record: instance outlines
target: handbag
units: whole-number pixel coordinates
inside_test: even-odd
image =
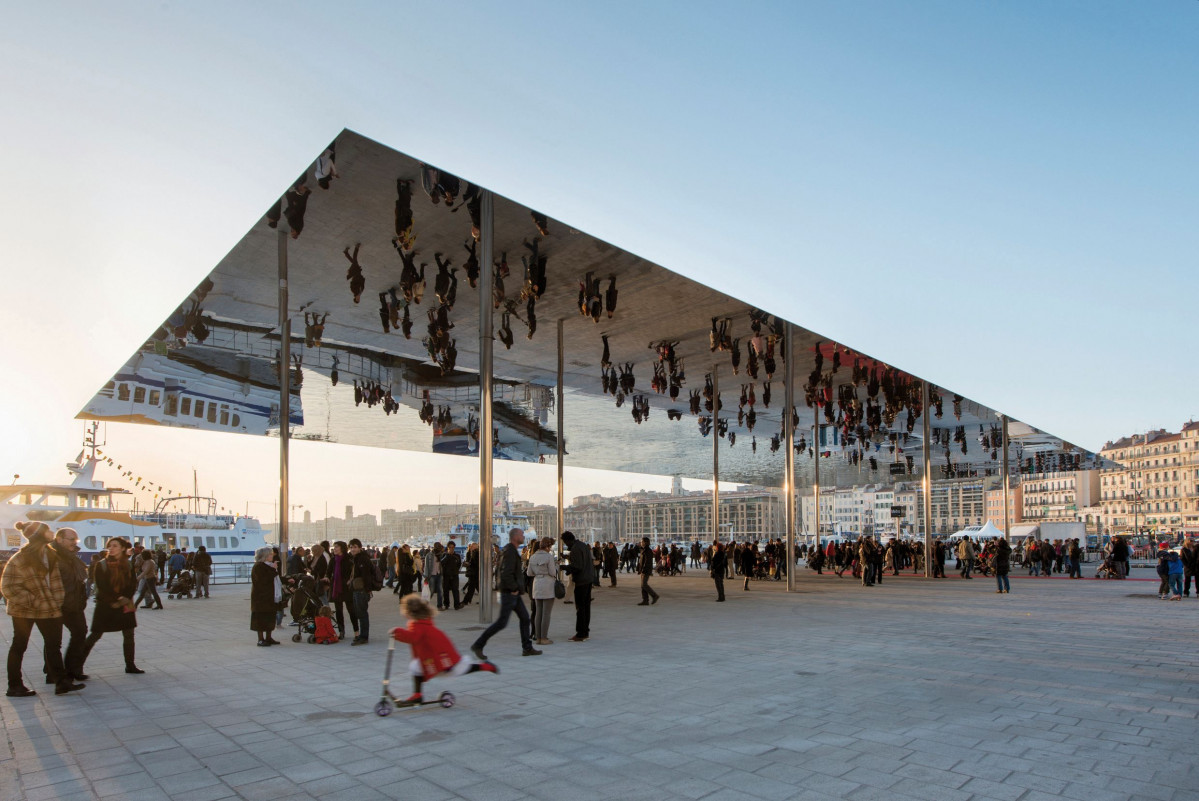
[[[554,594],[555,598],[560,600],[566,597],[566,588],[564,584],[556,574],[554,585]]]

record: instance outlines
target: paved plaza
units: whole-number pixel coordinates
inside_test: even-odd
[[[458,705],[399,710],[384,719],[374,715],[389,628],[400,621],[393,594],[379,593],[372,604],[373,641],[366,647],[293,645],[254,648],[246,585],[217,587],[213,600],[168,602],[167,610],[139,612],[138,658],[144,677],[123,673],[119,638],[107,635],[90,658],[87,690],[60,698],[39,682],[38,635],[25,659],[27,682],[40,691],[36,699],[0,699],[5,738],[0,754],[0,800],[67,800],[372,799],[507,801],[518,799],[884,799],[1042,801],[1047,799],[1180,801],[1199,797],[1199,769],[1196,762],[1199,601],[1159,602],[1155,583],[1016,578],[1011,595],[997,595],[992,580],[888,578],[878,588],[804,571],[796,595],[776,583],[728,584],[729,603],[715,604],[706,574],[655,580],[662,602],[639,608],[635,576],[621,574],[619,587],[597,589],[590,642],[571,643],[573,607],[557,602],[544,656],[522,658],[514,623],[486,648],[503,672],[429,682],[425,695],[451,688]],[[477,608],[438,617],[464,653],[478,625]],[[7,642],[12,627],[5,616],[0,631]]]

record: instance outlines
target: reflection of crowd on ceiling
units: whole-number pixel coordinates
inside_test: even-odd
[[[802,385],[804,404],[817,412],[816,425],[796,433],[796,451],[813,457],[818,446],[828,455],[823,443],[828,432],[849,463],[875,470],[887,468],[884,446],[891,458],[892,473],[913,471],[913,456],[904,452],[923,412],[922,383],[908,374],[835,343],[819,342],[804,351],[811,354],[814,367]],[[461,268],[471,288],[477,288],[482,267],[479,254],[482,190],[431,165],[419,165],[419,185],[431,203],[455,214],[465,207],[471,229],[463,230],[465,259],[458,268],[444,252],[434,252],[433,305],[426,310],[427,329],[422,341],[427,357],[445,373],[455,370],[457,353],[452,319]],[[738,337],[736,316],[712,317],[709,341],[711,353],[728,353],[733,376],[744,370],[749,380],[740,384],[735,427],[751,433],[751,451],[757,452],[758,403],[770,409],[778,359],[785,359],[784,321],[755,308],[748,311],[749,330]],[[410,340],[413,326],[412,305],[424,302],[427,264],[414,247],[419,237],[412,203],[417,176],[400,176],[396,181],[393,247],[400,260],[398,281],[379,290],[379,320],[384,334],[397,331]],[[523,239],[522,278],[518,291],[509,291],[511,276],[506,251],[490,264],[493,308],[498,312],[497,337],[507,350],[514,346],[513,318],[525,325],[530,340],[537,330],[536,305],[546,291],[549,258],[544,246],[551,229],[544,214],[529,212],[537,234]],[[729,428],[732,418],[722,418],[711,375],[706,376],[704,389],[685,392],[686,378],[678,340],[666,339],[649,344],[657,359],[652,364],[651,390],[674,401],[686,397],[705,437],[713,431],[734,446],[738,432]],[[603,393],[612,395],[618,408],[631,396],[633,418],[639,425],[650,416],[650,396],[636,393],[633,361],[614,365],[607,332],[602,335],[601,381]],[[618,302],[617,275],[607,274],[607,287],[595,272],[587,272],[578,283],[578,312],[597,323],[605,314],[612,319]],[[267,224],[274,229],[285,219],[294,240],[301,236],[311,193],[305,173],[267,213]],[[970,444],[965,425],[933,428],[929,443],[944,451],[943,476],[966,475],[976,468],[955,463],[952,450],[968,456]],[[199,342],[208,336],[201,309],[204,288],[169,320],[165,333],[182,343],[189,333]],[[359,303],[367,282],[359,258],[362,244],[342,250],[349,265],[346,277],[354,304]],[[319,188],[328,190],[339,177],[334,142],[318,158],[312,173]],[[1001,443],[997,425],[980,425],[977,440],[984,455],[996,461]],[[305,344],[320,347],[327,313],[305,313]],[[386,403],[380,385],[355,383],[355,402]],[[929,395],[930,412],[939,420],[943,417],[944,397],[934,386]],[[430,408],[422,411],[421,419],[441,427],[441,410],[434,414]],[[952,414],[962,421],[964,398],[952,395]],[[1079,454],[1065,454],[1059,463],[1069,469],[1079,461]],[[770,451],[778,452],[783,436],[770,434]],[[670,407],[666,418],[680,421],[685,411]],[[793,407],[792,420],[798,429],[799,417]]]
[[[214,286],[212,279],[206,278],[172,314],[153,336],[152,340],[168,343],[168,347],[185,347],[189,335],[197,342],[202,343],[209,337],[210,329],[204,319],[204,310],[201,305]]]
[[[418,261],[416,220],[413,211],[414,177],[397,177],[392,244],[401,261],[398,282],[379,291],[379,321],[384,334],[397,330],[410,340],[413,325],[411,305],[421,305],[425,294],[427,261]],[[547,217],[533,210],[530,214],[538,236],[524,242],[524,279],[519,295],[509,297],[503,285],[510,272],[505,253],[493,267],[495,309],[502,309],[499,337],[509,349],[513,343],[510,321],[514,317],[526,324],[530,340],[537,328],[535,305],[546,289],[548,257],[543,251],[541,240],[551,234]],[[471,228],[464,247],[466,258],[462,268],[472,289],[477,287],[480,269],[477,246],[480,235],[482,189],[425,163],[419,166],[419,184],[433,205],[444,205],[452,215],[465,206]],[[449,335],[453,325],[450,318],[458,290],[458,268],[440,251],[433,256],[437,272],[433,282],[436,307],[427,310],[428,334],[421,341],[430,359],[445,373],[452,371],[456,363],[456,341]],[[267,212],[266,224],[273,229],[285,220],[292,240],[302,236],[311,192],[306,171]],[[366,288],[366,277],[359,259],[362,243],[354,243],[352,253],[348,244],[342,252],[349,263],[346,276],[353,302],[358,305]],[[336,141],[319,156],[312,172],[318,186],[327,190],[340,175],[336,165]],[[322,326],[326,315],[321,315],[317,324],[306,319],[306,342],[319,345],[321,337],[311,335],[312,328]],[[608,290],[609,317],[615,307],[616,295],[614,278]]]

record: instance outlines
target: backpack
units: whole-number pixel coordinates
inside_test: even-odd
[[[381,591],[384,587],[384,577],[383,572],[378,560],[371,559],[372,569],[370,579],[370,591]]]

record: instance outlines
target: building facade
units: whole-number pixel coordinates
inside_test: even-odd
[[[1101,471],[1099,505],[1101,517],[1106,529],[1112,533],[1130,534],[1135,532],[1193,536],[1199,533],[1199,424],[1191,420],[1176,434],[1162,429],[1126,437],[1107,443],[1100,455],[1119,464],[1114,467],[1106,467]]]

